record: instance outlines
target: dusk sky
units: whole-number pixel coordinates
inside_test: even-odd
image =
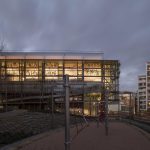
[[[4,50],[10,51],[14,50],[25,51],[63,51],[65,50],[82,52],[91,51],[100,51],[104,52],[104,59],[117,59],[121,61],[120,88],[122,90],[128,90],[137,91],[137,75],[145,73],[145,65],[147,61],[150,61],[150,0],[0,0],[0,41],[4,40],[6,45]]]

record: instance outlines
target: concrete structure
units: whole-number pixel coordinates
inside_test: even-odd
[[[144,75],[140,75],[138,78],[138,105],[139,111],[146,111],[147,110],[147,106],[146,93],[146,76]]]
[[[146,93],[147,107],[147,111],[149,111],[150,113],[150,62],[147,62],[146,67]]]
[[[138,104],[139,112],[145,112],[150,111],[150,62],[147,62],[146,65],[146,75],[140,75],[138,78]]]
[[[136,105],[136,93],[129,91],[122,91],[122,93],[121,91],[119,95],[120,99],[120,104],[119,111],[120,109],[120,114],[125,115],[129,115],[127,116],[135,114],[135,111],[136,107],[135,109]]]
[[[105,91],[102,92],[101,85],[104,84],[105,88],[109,90],[109,101],[114,102],[119,101],[119,70],[120,64],[118,60],[103,60],[103,54],[98,52],[91,53],[61,52],[1,52],[0,61],[0,86],[1,103],[5,108],[7,110],[9,106],[13,106],[21,108],[25,108],[34,110],[39,109],[44,109],[51,110],[53,103],[55,111],[61,111],[64,107],[63,75],[69,74],[70,86],[70,111],[77,113],[83,113],[86,115],[94,116],[98,114],[100,109],[99,106],[104,103]]]

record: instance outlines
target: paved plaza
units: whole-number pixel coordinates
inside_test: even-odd
[[[107,137],[105,134],[105,129],[103,124],[101,124],[98,128],[96,123],[91,123],[74,138],[71,143],[71,150],[123,150],[149,150],[150,148],[150,134],[149,134],[138,128],[134,126],[125,123],[117,122],[110,122],[109,125],[109,134]],[[64,129],[62,128],[60,129],[56,129],[56,130],[40,134],[26,139],[14,144],[8,146],[4,148],[1,149],[4,150],[5,149],[10,150],[64,150]],[[74,137],[76,134],[76,128],[71,128],[71,137]]]

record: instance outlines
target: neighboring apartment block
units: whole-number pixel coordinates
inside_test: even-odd
[[[138,109],[140,112],[145,111],[150,111],[150,62],[147,62],[146,65],[146,75],[140,75],[138,78]]]
[[[146,76],[144,75],[140,75],[138,78],[138,104],[137,104],[139,112],[140,111],[146,111],[147,109],[146,93]]]
[[[146,92],[147,106],[147,110],[150,110],[150,62],[147,62],[146,67]]]

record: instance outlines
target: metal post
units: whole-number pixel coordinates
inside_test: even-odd
[[[51,119],[52,123],[51,121],[51,127],[54,128],[54,105],[53,96],[53,92],[54,88],[53,90],[54,87],[52,85],[51,94],[51,105],[52,103],[51,109],[52,121]]]
[[[105,134],[106,134],[106,136],[108,136],[108,93],[105,91]],[[106,90],[106,89],[105,89]]]
[[[7,79],[6,77],[5,82],[5,110],[7,113],[8,109],[8,96],[7,98],[8,94],[7,95],[8,92],[7,87],[8,89],[7,85],[8,87]]]
[[[5,84],[5,108],[6,106],[5,110],[7,113],[8,109],[8,96],[7,98],[8,94],[8,88],[7,90],[8,86],[8,82],[7,84],[8,77],[7,74],[7,70],[6,66],[7,68],[6,59],[5,57],[5,82],[4,80]]]
[[[132,105],[131,92],[129,92],[130,96],[129,109],[129,119],[132,119],[132,114],[133,116],[132,111]]]
[[[25,108],[23,100],[23,66],[21,64],[21,82],[20,80],[21,84],[20,82],[21,86],[21,106],[22,104],[21,108],[24,109],[25,109],[24,106]]]
[[[70,150],[70,120],[69,105],[69,76],[68,75],[64,75],[64,80],[65,94],[65,150]]]
[[[99,113],[100,107],[99,109],[100,102],[97,102],[97,129],[99,127],[100,123],[99,115],[100,111]]]

